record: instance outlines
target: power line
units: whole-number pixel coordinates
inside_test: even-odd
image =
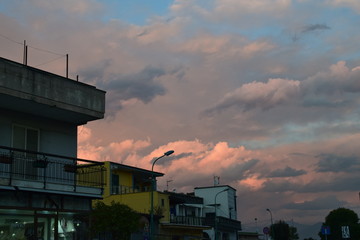
[[[49,63],[57,60],[66,56],[67,55],[63,55],[59,57],[57,57],[54,59],[48,61],[34,66],[34,67],[38,67]]]
[[[43,49],[36,47],[28,45],[30,48],[40,51],[45,52],[56,55],[63,57],[67,55],[65,54],[61,54],[50,51],[49,50]]]
[[[18,44],[23,45],[23,43],[19,42],[16,41],[8,37],[1,34],[0,35],[1,37],[10,41]]]
[[[29,47],[36,50],[40,51],[45,52],[59,56],[63,56],[62,57],[66,56],[66,54],[62,54],[58,53],[45,49],[29,45],[26,45]],[[0,34],[0,38],[1,37],[7,40],[20,45],[23,45],[23,43],[12,39],[11,38],[6,36],[2,34]]]

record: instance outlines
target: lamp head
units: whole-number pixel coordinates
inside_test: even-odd
[[[163,154],[166,156],[168,156],[174,153],[174,151],[172,150],[170,150],[166,152]]]

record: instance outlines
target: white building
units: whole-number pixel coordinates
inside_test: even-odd
[[[236,192],[236,190],[230,186],[226,185],[215,185],[217,186],[203,187],[195,187],[194,192],[195,196],[203,198],[203,210],[205,218],[206,225],[213,226],[211,230],[205,230],[205,232],[211,240],[236,240],[238,235],[237,233],[241,230],[241,222],[237,220]],[[217,233],[215,236],[215,231]]]

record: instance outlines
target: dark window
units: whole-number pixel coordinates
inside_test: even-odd
[[[27,179],[36,179],[38,170],[33,166],[33,162],[37,159],[37,154],[33,152],[37,152],[39,149],[39,130],[17,125],[13,125],[12,144],[14,148],[30,151],[34,151],[32,152],[16,152],[16,160],[13,165],[13,170],[16,176]]]

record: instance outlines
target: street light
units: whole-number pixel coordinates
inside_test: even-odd
[[[153,204],[154,198],[153,194],[155,182],[154,174],[154,171],[153,171],[155,163],[160,159],[164,157],[168,156],[174,153],[174,151],[172,150],[170,150],[166,152],[161,156],[156,158],[152,164],[151,175],[151,202],[150,219],[150,240],[154,240],[154,202]]]
[[[275,231],[273,229],[273,219],[271,210],[268,208],[265,210],[268,211],[270,215],[271,219],[271,223],[270,230],[272,233],[272,234],[274,237],[275,239]]]
[[[215,240],[217,240],[217,205],[216,201],[217,202],[216,200],[218,195],[221,193],[229,190],[229,188],[227,188],[219,192],[215,195],[214,204],[215,202],[215,221],[214,228]]]
[[[268,211],[270,213],[271,221],[272,226],[273,224],[273,219],[271,210],[268,208],[265,210]]]

